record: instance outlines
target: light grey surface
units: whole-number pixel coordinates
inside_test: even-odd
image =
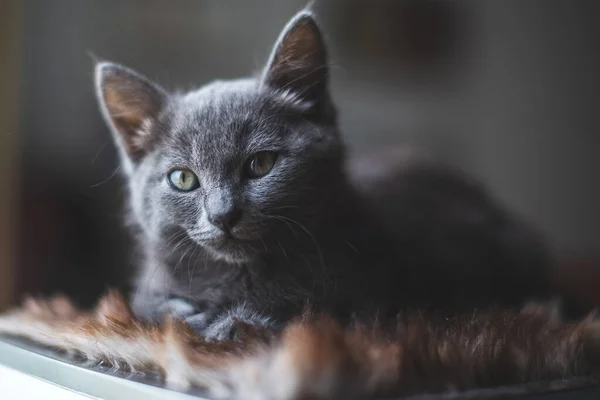
[[[39,352],[28,349],[29,346],[17,341],[0,341],[0,364],[15,370],[90,397],[107,400],[118,399],[139,399],[150,400],[157,399],[180,400],[193,399],[197,400],[203,398],[158,387],[113,376],[108,374],[77,366],[50,356],[43,350]]]

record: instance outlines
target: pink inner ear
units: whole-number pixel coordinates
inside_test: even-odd
[[[135,158],[139,157],[147,146],[149,139],[152,125],[162,108],[164,100],[164,93],[139,77],[118,71],[104,77],[102,84],[102,94],[105,105],[111,120],[119,134],[123,147],[129,155]]]
[[[115,89],[112,84],[107,84],[103,90],[104,99],[111,118],[116,128],[119,132],[126,150],[130,154],[134,154],[140,150],[139,148],[142,143],[137,139],[144,120],[147,119],[146,113],[138,99],[126,90]]]
[[[303,94],[309,95],[316,90],[322,90],[327,80],[327,56],[325,46],[318,27],[313,19],[309,16],[303,16],[290,27],[283,35],[276,47],[274,55],[268,68],[265,78],[266,82],[275,88],[288,89]]]
[[[140,107],[141,103],[134,95],[126,90],[121,90],[113,88],[111,84],[107,84],[104,89],[104,98],[108,109],[112,118],[116,120],[121,120],[132,125],[140,125],[145,113],[142,107]]]

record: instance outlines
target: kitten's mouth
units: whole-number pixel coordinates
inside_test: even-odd
[[[193,228],[187,230],[188,236],[211,255],[216,259],[234,263],[240,263],[249,261],[264,248],[261,232],[253,226],[238,226],[230,232],[225,232],[212,227],[206,227],[205,229],[199,230]]]

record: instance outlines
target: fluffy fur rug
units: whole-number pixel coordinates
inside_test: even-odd
[[[47,300],[26,299],[23,306],[0,317],[0,333],[23,337],[43,345],[75,354],[95,363],[107,363],[122,370],[159,374],[168,386],[180,389],[191,387],[203,388],[216,398],[265,399],[342,399],[416,394],[498,386],[595,374],[600,369],[600,324],[592,316],[577,322],[562,322],[553,306],[531,305],[518,312],[491,310],[449,320],[416,313],[401,316],[393,327],[385,328],[376,322],[343,328],[327,317],[307,314],[302,318],[289,324],[282,332],[259,331],[240,324],[241,342],[206,342],[181,321],[169,320],[160,325],[147,325],[135,320],[120,294],[113,292],[104,297],[93,311],[79,311],[63,296]]]

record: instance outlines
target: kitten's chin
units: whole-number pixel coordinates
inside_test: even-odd
[[[247,244],[232,240],[225,241],[212,241],[199,243],[215,260],[218,260],[233,264],[242,264],[251,261],[254,253],[251,246]]]
[[[238,251],[228,251],[216,250],[210,247],[206,246],[205,247],[208,252],[214,259],[226,262],[232,264],[242,264],[247,262],[251,259],[250,255],[244,252]]]

